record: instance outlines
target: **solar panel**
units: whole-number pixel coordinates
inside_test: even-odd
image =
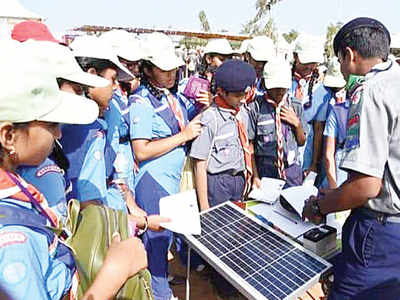
[[[260,221],[229,202],[226,202],[201,214],[202,233],[198,236],[187,235],[186,239],[190,246],[194,249],[210,264],[244,295],[250,299],[260,300],[295,299],[316,283],[324,272],[331,268],[331,264],[327,262],[275,230],[265,225]]]

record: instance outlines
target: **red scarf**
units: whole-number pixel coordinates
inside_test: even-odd
[[[242,195],[246,195],[249,191],[251,187],[251,180],[253,172],[252,169],[252,164],[250,148],[249,142],[246,129],[243,121],[239,118],[238,114],[240,110],[240,107],[234,108],[226,103],[225,99],[224,99],[216,95],[215,102],[221,110],[229,112],[235,116],[236,121],[238,129],[239,136],[240,142],[244,152],[245,172],[246,184]]]
[[[56,214],[49,208],[46,200],[44,196],[32,185],[24,181],[20,176],[6,172],[6,171],[0,168],[0,189],[1,199],[7,198],[24,202],[31,202],[28,196],[24,193],[21,190],[13,181],[10,177],[11,176],[15,179],[24,187],[25,187],[32,196],[39,204],[43,210],[51,220],[57,228],[60,224],[60,220]]]
[[[295,97],[300,100],[301,100],[304,98],[305,94],[305,87],[312,77],[312,73],[303,77],[299,74],[296,72],[294,72],[294,77],[298,84],[296,89],[295,92]]]

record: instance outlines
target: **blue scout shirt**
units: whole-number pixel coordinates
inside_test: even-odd
[[[47,238],[44,234],[39,233],[27,227],[23,226],[6,225],[0,228],[0,285],[2,289],[12,300],[27,299],[38,299],[59,300],[70,290],[72,282],[73,273],[63,262],[50,253]],[[0,200],[0,205],[14,205],[21,206],[33,209],[30,203],[23,202],[5,198]]]
[[[329,114],[325,125],[324,136],[336,138],[336,150],[335,154],[336,168],[336,176],[337,186],[340,186],[347,178],[347,172],[346,172],[338,167],[343,157],[344,153],[343,149],[343,145],[345,138],[346,132],[347,118],[346,116],[346,121],[342,124],[341,118],[337,116],[337,111],[332,108]],[[350,102],[346,100],[346,102],[339,104],[335,104],[335,106],[340,106],[344,109],[347,117],[350,106]],[[323,186],[327,186],[327,182],[323,182]]]
[[[70,162],[70,167],[66,174],[67,179],[71,180],[72,186],[72,191],[67,195],[67,199],[75,198],[82,202],[93,200],[99,200],[105,204],[107,187],[106,183],[107,179],[106,164],[105,157],[106,137],[107,123],[102,119],[98,118],[95,122],[89,125],[66,125],[62,126],[62,138],[60,141],[63,147],[65,153]]]
[[[37,167],[19,167],[17,171],[20,176],[33,185],[44,195],[48,202],[49,207],[55,211],[65,220],[67,216],[67,203],[65,194],[66,186],[66,182],[64,176],[64,172],[54,161],[49,158],[47,158],[42,164]]]
[[[159,114],[171,112],[165,95],[159,100],[154,97],[144,86],[140,86],[134,95],[129,98],[132,103],[130,107],[130,136],[132,140],[137,139],[144,139],[148,140],[164,138],[171,136],[179,132],[179,128],[171,128]],[[170,194],[174,194],[178,192],[180,179],[184,161],[186,154],[186,150],[184,146],[180,146],[159,157],[140,162],[139,165],[139,172],[136,178],[136,184],[145,172],[149,172],[152,177],[156,179],[159,184]],[[179,94],[178,99],[181,105],[183,113],[186,119],[193,117],[194,105],[190,101]],[[150,99],[151,97],[159,106],[155,108]],[[174,116],[172,115],[168,116],[173,120]]]
[[[305,95],[303,99],[299,99],[303,105],[304,111],[304,118],[307,124],[307,125],[304,129],[307,134],[306,142],[305,145],[299,148],[300,154],[300,161],[302,165],[304,170],[308,169],[312,165],[313,151],[313,138],[314,140],[313,126],[312,122],[314,121],[325,122],[327,118],[329,101],[332,97],[331,92],[319,82],[318,82],[313,85],[312,99],[310,103],[310,98],[308,95],[308,83],[306,84],[305,89]],[[293,98],[298,85],[297,80],[293,79],[291,88],[289,92],[290,96]]]

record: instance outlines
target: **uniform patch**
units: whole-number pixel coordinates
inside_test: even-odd
[[[344,148],[347,150],[358,148],[360,144],[360,115],[359,113],[355,113],[354,115],[349,118],[347,126],[346,137],[345,144]]]
[[[52,172],[57,173],[63,173],[63,170],[56,165],[48,165],[39,169],[36,173],[36,177],[41,177],[48,173]]]
[[[4,233],[0,233],[0,248],[1,248],[14,244],[22,244],[26,242],[27,238],[27,237],[24,233],[20,232],[2,232]]]
[[[27,272],[27,266],[22,262],[11,262],[4,267],[1,275],[2,275],[3,280],[7,283],[13,285],[17,284],[21,282],[26,278]]]

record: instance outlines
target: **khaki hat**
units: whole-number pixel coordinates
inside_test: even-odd
[[[135,38],[132,34],[124,30],[115,30],[117,29],[103,33],[99,38],[111,46],[115,51],[118,56],[124,59],[132,62],[140,60],[144,58],[144,53],[139,40]]]
[[[337,58],[335,57],[328,62],[328,66],[325,77],[324,78],[323,84],[328,87],[332,87],[343,88],[346,84],[346,82],[340,70],[340,63],[339,63]]]
[[[289,89],[292,84],[292,77],[291,68],[289,64],[286,60],[276,58],[267,62],[264,67],[263,76],[265,81],[265,85],[267,89],[278,88],[285,88]]]
[[[176,55],[175,48],[173,44],[171,39],[166,35],[161,33],[156,32],[151,34],[147,35],[143,42],[143,47],[145,52],[144,59],[149,61],[159,68],[164,71],[170,71],[175,69],[185,64],[181,58]]]
[[[105,87],[111,83],[109,81],[101,77],[83,71],[77,62],[72,52],[68,47],[47,41],[41,41],[29,40],[21,44],[21,48],[30,53],[35,60],[42,61],[43,64],[47,64],[52,66],[51,68],[54,72],[54,77],[64,79],[81,84],[82,85],[93,87]]]
[[[247,52],[249,52],[252,58],[257,61],[268,61],[272,59],[276,56],[276,52],[274,43],[273,42],[269,37],[263,36],[257,36],[250,40],[247,47]]]
[[[295,42],[295,47],[293,52],[297,53],[300,63],[304,64],[311,63],[322,63],[324,60],[324,47],[322,42],[319,38],[306,34],[302,34],[298,36]]]
[[[223,55],[230,55],[234,53],[235,53],[227,39],[213,39],[209,41],[204,50],[204,54],[213,53],[215,53]]]
[[[97,104],[93,101],[84,97],[69,93],[60,91],[55,76],[54,65],[36,57],[29,52],[28,47],[22,47],[20,43],[14,43],[2,41],[2,54],[0,57],[0,68],[7,72],[0,72],[0,77],[3,87],[0,91],[0,121],[8,121],[16,123],[35,121],[42,121],[59,123],[80,124],[88,124],[94,122],[98,116],[99,109]]]
[[[121,64],[114,49],[108,44],[98,38],[94,36],[80,36],[75,38],[73,42],[70,45],[70,47],[73,51],[74,57],[86,57],[91,58],[102,59],[110,61],[117,68],[118,74],[117,76],[119,81],[129,81],[133,79],[134,75],[125,67]]]

